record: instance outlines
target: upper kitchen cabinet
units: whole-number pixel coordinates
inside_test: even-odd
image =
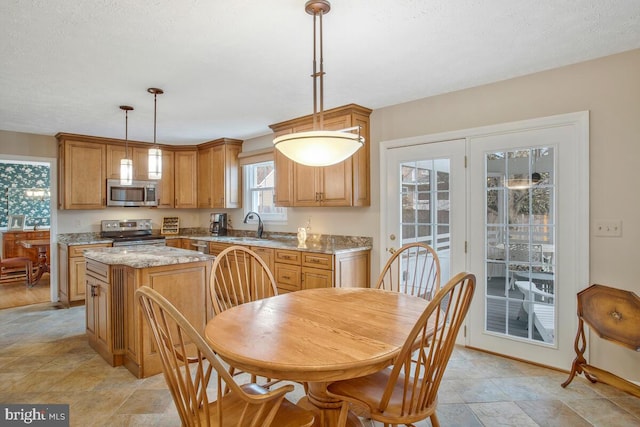
[[[136,146],[129,142],[128,153],[128,158],[132,160],[133,170],[133,180],[148,180],[148,152],[151,145],[143,146]],[[125,146],[124,142],[120,143],[114,143],[112,142],[106,145],[107,178],[112,179],[120,179],[120,160],[125,158]]]
[[[58,193],[58,208],[63,209],[103,209],[106,205],[106,147],[104,143],[99,143],[78,135],[60,133],[56,135],[58,142]]]
[[[327,130],[338,130],[356,126],[361,126],[361,134],[365,139],[365,144],[352,156],[344,161],[334,165],[322,167],[313,167],[295,163],[276,151],[275,160],[276,177],[275,184],[275,201],[277,206],[370,206],[370,145],[369,116],[372,110],[353,104],[325,111],[323,128]],[[309,131],[313,129],[313,116],[309,115],[270,126],[276,136],[296,132]]]
[[[197,150],[191,148],[182,150],[175,146],[174,155],[174,189],[175,195],[174,208],[198,208],[197,197],[197,160],[198,154]],[[161,188],[161,198],[165,192]],[[164,163],[163,165],[163,175],[164,173]]]
[[[242,141],[228,138],[223,138],[198,145],[198,166],[197,170],[198,180],[198,208],[240,208],[242,204],[242,187],[241,168],[239,164],[238,155],[242,148]]]
[[[174,168],[175,156],[174,152],[166,150],[162,150],[162,177],[159,181],[158,208],[175,208],[175,184],[176,186],[175,177],[175,172]],[[193,177],[195,173],[190,173],[191,181],[196,181]]]

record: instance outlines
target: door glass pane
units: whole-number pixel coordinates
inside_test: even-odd
[[[402,235],[400,241],[401,245],[414,242],[421,242],[429,245],[435,249],[439,257],[441,269],[441,284],[446,283],[450,276],[449,266],[450,262],[450,189],[449,185],[450,165],[450,159],[435,159],[433,160],[419,160],[402,163],[400,168],[402,184]]]
[[[554,150],[550,147],[533,147],[528,149],[487,153],[485,157],[485,265],[487,277],[485,331],[551,344],[555,342],[555,252],[555,219]]]

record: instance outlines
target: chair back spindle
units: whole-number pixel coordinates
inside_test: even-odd
[[[422,243],[411,243],[403,246],[391,256],[383,268],[374,288],[384,289],[421,297],[430,300],[440,287],[441,274],[439,259],[435,250],[429,245]]]

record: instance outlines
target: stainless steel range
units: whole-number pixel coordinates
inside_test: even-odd
[[[151,219],[134,219],[132,220],[101,220],[101,236],[105,238],[113,239],[113,246],[129,246],[146,245],[165,246],[165,237],[152,234],[152,223]]]

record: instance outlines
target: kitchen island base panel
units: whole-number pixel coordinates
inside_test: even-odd
[[[145,378],[162,372],[162,365],[158,355],[154,348],[153,341],[138,303],[134,298],[135,290],[142,286],[149,286],[158,291],[180,310],[194,326],[202,332],[206,323],[212,316],[213,311],[208,292],[208,286],[211,269],[211,260],[141,268],[105,264],[87,257],[87,302],[86,306],[87,336],[90,346],[112,366],[124,365],[136,378]]]
[[[149,329],[143,317],[142,311],[134,297],[136,289],[142,286],[149,286],[163,295],[182,313],[192,325],[202,333],[207,322],[213,315],[212,306],[210,302],[208,286],[210,271],[210,263],[203,262],[192,265],[184,265],[178,270],[169,266],[149,269],[141,269],[131,270],[133,280],[128,280],[125,292],[125,306],[128,311],[125,317],[128,321],[125,330],[125,367],[138,378],[145,378],[162,372],[162,364]]]

